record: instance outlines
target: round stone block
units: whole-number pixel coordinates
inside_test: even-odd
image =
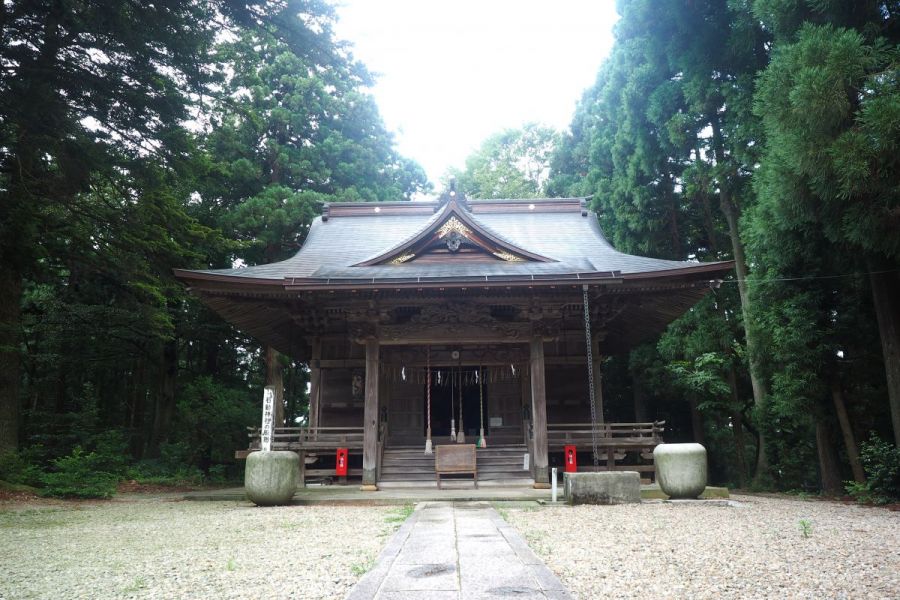
[[[699,443],[681,443],[679,444],[661,444],[656,447],[653,452],[656,469],[657,481],[662,491],[673,499],[685,499],[696,498],[702,494],[707,484],[707,450]]]
[[[291,500],[297,488],[299,469],[299,455],[292,451],[274,451],[266,452],[258,451],[247,455],[245,470],[245,491],[249,499],[258,506],[270,506],[286,504]]]

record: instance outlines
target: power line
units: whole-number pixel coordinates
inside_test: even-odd
[[[721,283],[732,283],[763,284],[768,283],[813,280],[835,279],[874,275],[893,273],[900,273],[900,269],[887,270],[866,272],[858,272],[842,274],[819,276],[796,277],[786,278],[760,279],[735,279],[721,280]]]

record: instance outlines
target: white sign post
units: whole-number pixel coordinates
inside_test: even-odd
[[[262,421],[262,426],[260,432],[260,450],[266,452],[270,452],[274,433],[274,412],[275,390],[274,386],[265,386],[264,391]]]
[[[552,473],[551,478],[551,500],[554,505],[557,501],[557,468],[553,466],[551,473]]]

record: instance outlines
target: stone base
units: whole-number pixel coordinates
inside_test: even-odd
[[[371,484],[364,484],[360,486],[360,490],[366,492],[373,492],[378,491],[377,485]]]
[[[682,443],[680,444],[660,444],[653,451],[657,480],[661,490],[670,497],[674,499],[695,499],[703,493],[707,482],[707,455],[706,450],[701,444],[693,443]]]
[[[535,482],[533,485],[533,489],[550,489],[551,487],[552,486],[548,483],[544,482]]]
[[[670,497],[663,492],[656,483],[642,486],[641,494],[642,500],[668,500]],[[730,492],[728,488],[724,487],[707,486],[699,497],[699,499],[730,499]]]
[[[631,503],[639,503],[641,499],[640,473],[633,471],[613,471],[604,472],[564,473],[564,493],[567,503],[571,505],[586,504],[594,504],[607,505]]]
[[[281,505],[289,503],[297,489],[300,463],[298,455],[292,451],[278,451],[264,452],[258,451],[248,455],[245,468],[245,491],[249,500],[260,506],[268,506]]]

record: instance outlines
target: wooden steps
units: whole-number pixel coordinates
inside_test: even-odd
[[[385,447],[379,479],[379,487],[436,487],[436,479],[434,465],[434,455],[424,455],[424,446]],[[477,449],[476,455],[479,486],[528,485],[534,484],[529,471],[523,469],[523,457],[528,451],[522,443]],[[469,476],[459,484],[471,486],[471,477]],[[446,475],[444,481],[454,486],[454,479]]]

